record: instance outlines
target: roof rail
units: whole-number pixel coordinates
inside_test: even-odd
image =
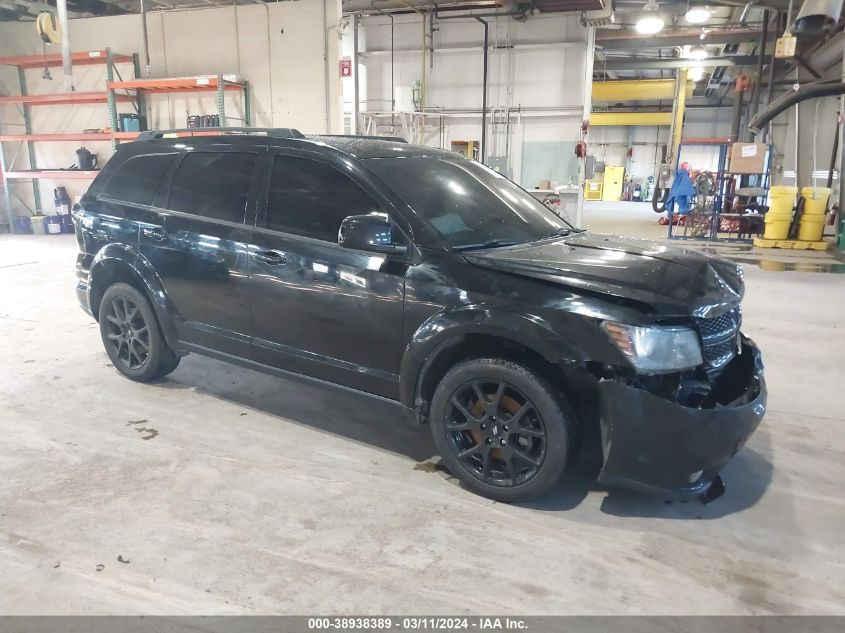
[[[196,127],[194,128],[187,128],[164,130],[150,130],[142,132],[136,137],[135,141],[146,141],[164,138],[172,138],[196,136],[242,135],[253,135],[277,138],[293,138],[300,139],[305,137],[299,130],[292,128],[263,128],[241,127]]]
[[[405,138],[398,136],[365,135],[355,135],[333,134],[319,134],[310,136],[314,137],[337,138],[355,138],[373,140],[390,141],[392,142],[409,143]]]

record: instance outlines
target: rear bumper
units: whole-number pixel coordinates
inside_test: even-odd
[[[734,388],[739,379],[738,396],[730,404],[708,409],[686,407],[639,389],[615,381],[604,381],[599,384],[600,414],[604,462],[598,481],[610,485],[618,485],[674,499],[697,496],[707,492],[724,466],[740,450],[759,424],[765,412],[767,395],[760,352],[751,340],[743,338],[742,351],[730,364],[730,378]]]

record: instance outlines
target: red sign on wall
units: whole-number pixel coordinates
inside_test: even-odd
[[[351,58],[342,58],[339,63],[340,77],[343,78],[352,76],[352,62]]]

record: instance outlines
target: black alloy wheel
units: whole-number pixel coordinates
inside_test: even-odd
[[[108,287],[100,302],[98,316],[101,337],[107,353],[115,368],[126,377],[137,382],[147,382],[161,378],[176,369],[181,357],[168,346],[163,336],[155,313],[151,304],[146,296],[136,288],[122,282],[118,282]]]
[[[479,379],[462,384],[450,397],[445,423],[448,439],[456,457],[469,472],[486,484],[505,487],[520,485],[532,479],[542,466],[547,450],[546,429],[538,410],[528,397],[517,388],[505,381]]]
[[[140,370],[148,361],[151,346],[150,333],[150,328],[139,308],[132,300],[124,296],[117,296],[110,301],[107,307],[106,317],[108,330],[106,336],[114,351],[115,356],[119,363],[128,370]]]
[[[554,385],[535,369],[505,358],[485,357],[467,359],[454,365],[439,382],[432,397],[428,417],[434,440],[445,466],[467,488],[488,498],[507,503],[535,498],[553,489],[558,483],[568,462],[571,444],[570,435],[577,424],[575,415],[560,387]]]

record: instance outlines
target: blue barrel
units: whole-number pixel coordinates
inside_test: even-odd
[[[45,230],[46,234],[50,235],[59,234],[62,232],[62,227],[61,216],[57,215],[50,215],[44,217],[44,222]]]
[[[31,220],[29,216],[19,216],[14,218],[13,232],[17,234],[32,234],[33,230]]]
[[[72,215],[69,213],[60,216],[61,226],[61,233],[67,234],[71,234],[75,232],[74,227]]]

